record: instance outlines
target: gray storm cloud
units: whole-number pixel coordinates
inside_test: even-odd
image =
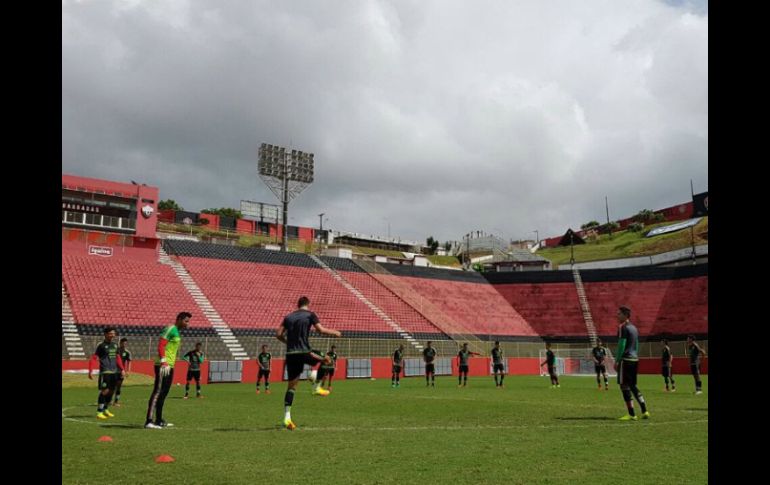
[[[708,190],[708,14],[704,3],[644,1],[439,1],[229,2],[63,1],[62,10],[62,172],[123,181],[136,180],[161,187],[161,198],[172,198],[188,209],[239,205],[241,198],[273,203],[276,199],[256,175],[257,148],[262,141],[315,152],[317,181],[290,205],[291,223],[316,227],[319,213],[326,212],[331,228],[384,235],[390,223],[391,234],[413,240],[457,240],[470,230],[485,230],[511,239],[555,235],[590,220],[604,220],[604,196],[609,198],[611,219],[629,216],[644,208],[658,209],[689,200],[690,178],[697,192]]]

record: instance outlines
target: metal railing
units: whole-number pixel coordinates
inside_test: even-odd
[[[310,337],[310,344],[315,349],[326,353],[331,345],[335,345],[337,354],[343,358],[390,358],[399,345],[404,344],[404,357],[421,358],[421,352],[402,339],[330,338]],[[179,350],[179,358],[194,347],[195,342],[201,342],[205,354],[208,360],[232,360],[232,356],[219,337],[188,337],[182,336],[183,340]],[[250,359],[255,359],[260,352],[263,344],[268,345],[268,349],[275,358],[284,358],[286,346],[273,337],[240,336],[238,338]],[[128,346],[134,360],[146,360],[155,358],[158,341],[158,336],[128,336]],[[540,350],[544,349],[544,344],[540,342],[517,342],[501,341],[500,346],[506,358],[538,358]],[[453,340],[433,340],[432,345],[437,351],[438,357],[455,357],[459,350],[459,344]],[[639,348],[639,356],[643,358],[655,358],[660,357],[662,345],[658,342],[641,342]],[[90,356],[104,337],[100,336],[81,336],[86,356]],[[687,355],[685,341],[671,341],[669,345],[675,358],[683,358]],[[586,338],[586,342],[570,343],[553,343],[552,348],[556,350],[569,349],[584,349],[591,345]],[[484,355],[489,355],[494,345],[494,336],[486,340],[479,340]],[[699,345],[708,353],[708,340],[698,340]],[[64,344],[62,346],[62,358],[66,357]],[[613,352],[616,346],[611,344]]]

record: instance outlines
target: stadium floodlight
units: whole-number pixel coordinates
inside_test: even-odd
[[[261,178],[283,205],[282,251],[287,251],[288,203],[313,182],[314,174],[314,154],[265,143],[262,143],[259,149],[258,172]]]

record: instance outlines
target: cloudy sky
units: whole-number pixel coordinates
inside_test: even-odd
[[[696,193],[708,190],[708,10],[706,1],[662,0],[496,0],[158,1],[62,0],[62,173],[123,181],[135,180],[159,187],[162,199],[171,198],[190,211],[211,207],[239,207],[241,199],[277,203],[275,197],[256,174],[257,150],[262,141],[315,153],[315,182],[290,204],[290,224],[317,227],[319,212],[326,212],[325,228],[383,235],[423,241],[429,234],[441,240],[458,240],[471,229],[516,239],[553,236],[591,220],[605,220],[605,196],[609,197],[611,220],[631,216],[641,209],[658,209],[689,200],[691,178]]]

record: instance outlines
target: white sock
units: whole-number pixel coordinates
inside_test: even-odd
[[[288,406],[285,406],[285,419],[291,420],[290,408],[292,407]]]

